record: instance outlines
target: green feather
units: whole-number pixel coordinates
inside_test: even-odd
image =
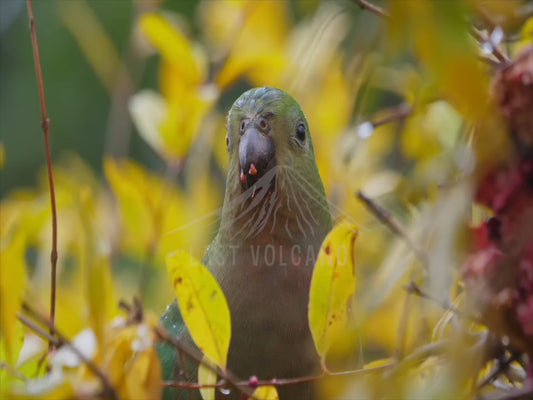
[[[203,261],[218,281],[228,301],[232,322],[232,335],[228,359],[228,369],[244,380],[255,374],[261,379],[298,377],[310,374],[318,369],[318,361],[307,322],[307,308],[311,275],[321,242],[332,226],[328,203],[315,160],[314,150],[306,118],[297,102],[283,90],[267,87],[250,89],[239,97],[233,105],[228,115],[227,134],[229,165],[219,230],[207,251]],[[239,156],[240,125],[243,120],[252,120],[263,117],[268,118],[270,135],[275,149],[275,165],[269,170],[251,187],[243,187],[239,178],[240,171]],[[166,345],[161,345],[159,351],[165,380],[180,380],[180,366],[173,349]],[[162,316],[162,323],[175,336],[188,337],[175,301]],[[307,398],[311,396],[310,387],[306,385],[279,387],[280,399]],[[165,396],[187,398],[187,394],[173,389],[174,393],[166,389]],[[188,366],[187,370],[192,372],[192,379],[196,379],[194,367]]]

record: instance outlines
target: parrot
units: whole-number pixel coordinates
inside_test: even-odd
[[[333,226],[326,194],[315,159],[314,149],[307,120],[298,102],[288,92],[272,87],[261,87],[248,90],[235,101],[228,114],[226,142],[229,159],[225,192],[218,230],[202,261],[218,282],[226,298],[230,312],[232,332],[226,368],[244,381],[255,375],[258,379],[282,379],[306,376],[318,372],[320,364],[308,323],[309,289],[315,262],[323,240]],[[180,365],[181,359],[169,344],[163,342],[158,348],[164,380],[183,380],[184,368],[189,379],[195,379],[197,366]],[[172,336],[191,342],[176,301],[169,305],[161,318],[161,323]],[[278,386],[279,399],[311,399],[315,396],[312,383]],[[198,391],[191,396],[189,389],[165,388],[163,395],[165,399],[184,398],[200,398]],[[222,398],[240,398],[239,392]]]

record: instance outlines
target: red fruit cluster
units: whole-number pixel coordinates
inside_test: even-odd
[[[513,157],[491,171],[479,180],[476,191],[476,201],[492,210],[493,216],[474,231],[473,248],[462,270],[467,288],[481,309],[484,322],[493,330],[503,335],[508,335],[513,345],[533,356],[533,46],[524,51],[514,62],[496,73],[493,87],[495,96],[503,116],[507,123],[516,151]]]

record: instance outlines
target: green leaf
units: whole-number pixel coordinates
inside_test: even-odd
[[[323,368],[327,351],[347,326],[349,319],[349,313],[356,286],[353,247],[358,232],[352,224],[343,223],[334,227],[322,244],[315,266],[311,283],[309,306],[309,322],[312,335],[317,351],[323,362]]]
[[[205,266],[185,251],[178,251],[167,256],[167,268],[175,289],[179,309],[193,339],[202,352],[213,362],[223,368],[225,367],[231,335],[231,323],[229,309],[224,295],[218,283]]]

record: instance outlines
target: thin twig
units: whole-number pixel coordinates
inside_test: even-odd
[[[409,293],[425,299],[430,301],[438,305],[445,310],[452,312],[457,315],[471,320],[480,324],[484,324],[479,319],[472,315],[467,314],[446,302],[441,301],[424,292],[420,288],[416,283],[411,281],[408,285],[404,286],[404,289]]]
[[[29,378],[22,374],[14,368],[5,362],[1,361],[0,362],[0,369],[2,369],[14,377],[24,382],[28,382]]]
[[[57,261],[58,257],[57,248],[57,215],[55,193],[50,145],[50,120],[47,115],[44,87],[38,45],[35,22],[31,0],[27,0],[27,6],[30,25],[30,29],[33,51],[36,74],[39,93],[41,116],[41,126],[44,138],[49,188],[50,194],[52,221],[52,246],[50,258],[51,262],[51,284],[50,307],[50,317],[51,333],[55,325],[56,294],[57,276]],[[51,350],[53,348],[52,342],[48,342]]]
[[[188,389],[193,389],[216,388],[223,388],[227,386],[227,385],[224,381],[220,381],[214,384],[202,384],[194,382],[180,381],[162,381],[162,386],[165,387],[177,388]]]
[[[357,198],[363,202],[369,211],[370,211],[396,235],[403,239],[421,262],[427,270],[427,255],[419,248],[414,243],[403,228],[390,212],[379,205],[360,191],[357,191]]]
[[[367,10],[382,18],[387,19],[391,19],[391,16],[382,8],[374,4],[367,0],[354,0],[354,2],[362,8]]]
[[[508,63],[510,60],[508,56],[497,46],[491,43],[491,52],[496,58],[496,59],[502,63]],[[472,27],[470,31],[472,35],[476,40],[480,43],[490,42],[489,38],[481,31],[475,27]]]
[[[386,11],[382,8],[374,4],[367,0],[352,0],[357,4],[363,9],[365,9],[384,19],[388,20],[392,19],[391,15]],[[492,44],[491,47],[491,52],[496,58],[500,63],[508,63],[510,60],[508,56],[496,45]],[[473,37],[480,43],[489,42],[489,38],[481,31],[475,27],[471,27],[470,31]]]
[[[210,363],[206,362],[196,351],[181,341],[173,337],[162,327],[156,327],[155,330],[156,335],[162,340],[165,341],[171,345],[177,350],[182,352],[196,362],[196,363],[204,365],[205,367],[218,375],[228,383],[232,387],[246,396],[257,400],[253,395],[253,390],[250,390],[247,382],[243,384],[238,381],[240,380],[229,371],[218,368]]]
[[[327,372],[317,375],[304,376],[295,378],[291,378],[281,379],[275,378],[268,380],[262,380],[254,382],[252,386],[249,381],[243,381],[237,382],[240,387],[246,386],[246,385],[255,387],[262,386],[290,386],[315,381],[323,378],[327,376],[335,376],[358,375],[376,372],[381,370],[385,370],[397,365],[397,362],[392,362],[390,363],[376,367],[336,372]],[[227,386],[224,381],[214,384],[203,384],[175,381],[164,381],[163,386],[169,387],[192,388],[218,388]]]
[[[499,361],[497,367],[481,382],[477,386],[477,390],[479,390],[492,382],[502,373],[506,371],[511,363],[513,362],[518,358],[519,354],[513,352],[507,359]]]
[[[243,381],[235,382],[238,387],[245,387],[274,386],[278,387],[283,386],[290,386],[315,381],[323,378],[327,376],[361,375],[386,370],[399,364],[395,361],[389,363],[379,366],[370,368],[366,368],[336,372],[325,371],[318,375],[305,376],[294,378],[280,379],[276,378],[268,380],[260,380],[252,383],[249,381]],[[193,389],[206,388],[216,388],[225,387],[227,384],[223,381],[218,382],[215,384],[203,384],[187,382],[173,381],[163,381],[162,385],[165,387],[173,387]]]
[[[370,121],[374,127],[377,127],[388,123],[393,122],[404,119],[413,113],[413,108],[407,103],[401,103],[399,105],[383,111],[378,112],[381,116],[384,112],[387,116],[380,119],[373,117]]]
[[[42,329],[40,326],[20,314],[16,315],[20,321],[29,328],[33,331],[38,334],[42,337],[50,342],[53,342],[56,347],[60,347],[63,343],[58,340],[59,339],[55,337],[51,334]]]
[[[22,315],[18,315],[19,320],[31,329],[46,339],[53,343],[57,347],[64,345],[68,346],[76,355],[101,381],[103,385],[103,397],[109,397],[112,399],[118,400],[119,398],[109,379],[93,361],[89,359],[61,333],[55,328],[47,318],[41,315],[30,307],[27,303],[22,303],[23,310],[48,327],[51,332],[50,334],[46,332],[37,325]]]

